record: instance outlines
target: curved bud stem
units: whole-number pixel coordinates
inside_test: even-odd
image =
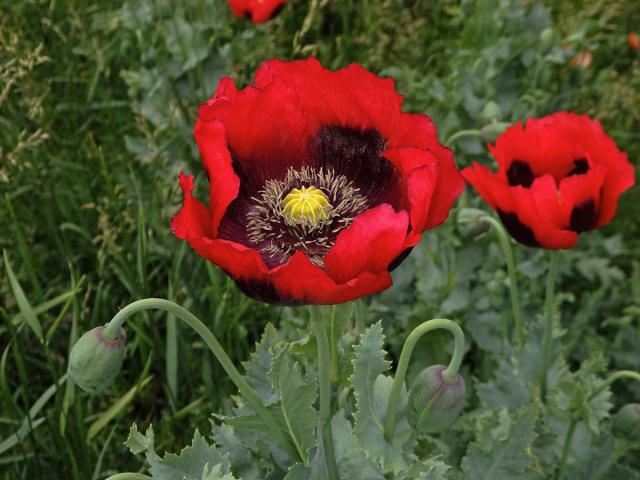
[[[516,280],[516,272],[513,251],[511,247],[510,238],[501,222],[490,216],[486,215],[479,220],[485,223],[492,227],[496,234],[506,262],[509,279],[510,294],[515,328],[518,342],[521,348],[524,344],[524,330],[521,311],[519,292]]]
[[[470,137],[481,137],[481,130],[475,129],[469,129],[467,130],[461,130],[454,133],[450,135],[446,142],[446,145],[449,145],[455,141],[461,138]]]
[[[156,298],[148,298],[131,303],[120,311],[114,317],[105,327],[104,335],[116,335],[124,322],[131,316],[141,311],[152,309],[167,311],[183,321],[199,334],[238,389],[241,394],[247,401],[249,405],[263,421],[282,446],[288,451],[297,456],[296,450],[292,446],[288,438],[284,434],[273,416],[264,405],[258,395],[239,372],[217,339],[201,320],[184,308],[168,300]]]
[[[127,472],[125,473],[120,473],[109,477],[104,480],[151,480],[152,477],[143,474]]]
[[[457,323],[447,319],[433,319],[424,322],[415,328],[407,338],[403,347],[398,364],[389,399],[384,427],[384,435],[386,440],[391,443],[393,439],[396,422],[398,402],[407,371],[410,358],[417,342],[424,335],[432,330],[441,329],[447,330],[453,334],[454,338],[454,351],[448,367],[442,373],[443,379],[447,382],[453,382],[457,376],[464,354],[464,333]]]
[[[605,389],[618,380],[626,378],[632,379],[640,382],[640,373],[634,371],[628,370],[621,370],[612,373],[596,391],[591,395],[590,399],[596,396],[600,393]]]
[[[322,435],[326,468],[330,480],[339,480],[335,456],[331,419],[331,380],[330,376],[331,360],[330,349],[324,322],[322,316],[321,307],[313,305],[310,308],[311,325],[316,338],[318,353],[319,412],[320,429]]]

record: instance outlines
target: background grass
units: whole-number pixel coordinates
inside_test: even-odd
[[[189,307],[212,327],[234,360],[246,359],[266,321],[297,322],[297,311],[269,307],[246,299],[219,270],[201,259],[170,234],[168,223],[180,202],[175,175],[181,170],[199,172],[192,130],[197,106],[211,95],[221,75],[231,75],[239,84],[249,82],[257,65],[272,57],[290,59],[316,55],[326,67],[338,68],[357,61],[378,74],[394,77],[409,111],[428,113],[437,122],[443,143],[459,131],[476,130],[449,142],[461,167],[472,159],[489,160],[484,144],[495,125],[568,108],[597,118],[636,164],[640,153],[640,54],[627,46],[626,33],[639,28],[640,6],[636,0],[551,2],[507,0],[452,1],[402,0],[293,0],[274,21],[257,27],[232,17],[224,0],[41,1],[3,2],[0,7],[0,247],[6,251],[0,278],[0,477],[98,479],[116,471],[140,469],[141,461],[127,454],[122,442],[132,421],[153,422],[160,451],[186,445],[196,427],[206,431],[211,413],[226,408],[224,395],[233,391],[199,339],[165,315],[148,314],[129,324],[126,365],[116,384],[105,395],[90,397],[63,382],[69,348],[80,333],[109,320],[118,308],[145,296],[167,297]],[[398,334],[388,336],[395,352],[409,327],[428,315],[447,314],[466,323],[476,344],[469,361],[492,368],[481,352],[493,348],[501,333],[499,312],[509,315],[502,261],[490,239],[469,243],[457,228],[453,220],[433,234],[395,276],[398,286],[366,302],[367,319],[383,317]],[[624,196],[618,219],[602,232],[585,236],[576,250],[568,253],[562,279],[572,359],[576,362],[601,350],[612,366],[638,368],[640,294],[639,188]],[[518,249],[525,303],[533,311],[541,302],[539,251]],[[425,351],[425,363],[438,359],[447,344],[442,338]],[[618,387],[621,399],[639,398],[638,389]],[[482,205],[470,191],[458,203]],[[490,299],[485,311],[476,299]]]

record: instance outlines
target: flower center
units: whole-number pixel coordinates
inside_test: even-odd
[[[292,219],[295,223],[308,223],[315,225],[327,218],[332,207],[326,194],[321,190],[313,186],[305,187],[303,186],[299,189],[294,187],[283,200],[282,205],[283,213]]]
[[[265,260],[270,268],[283,263],[298,250],[306,253],[314,264],[322,266],[324,256],[333,245],[339,232],[350,225],[354,218],[368,208],[368,200],[346,176],[337,174],[331,169],[317,169],[306,166],[299,169],[290,168],[283,179],[274,179],[266,181],[260,191],[251,198],[252,206],[246,217],[246,229],[249,242],[262,253]]]

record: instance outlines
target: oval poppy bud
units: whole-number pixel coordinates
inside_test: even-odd
[[[98,393],[105,390],[112,384],[120,370],[123,362],[126,335],[121,327],[115,339],[108,338],[105,334],[105,326],[99,326],[85,333],[72,348],[69,360],[68,374],[74,383],[84,390],[90,393]]]
[[[612,432],[614,436],[621,438],[640,440],[640,403],[630,403],[622,407],[612,419]]]
[[[443,365],[434,365],[424,369],[415,379],[409,392],[409,421],[416,430],[425,433],[437,433],[446,430],[456,421],[463,407],[466,389],[464,379],[458,373],[452,381],[447,381],[443,376],[443,372],[447,367]]]
[[[551,27],[547,27],[540,33],[539,38],[543,49],[549,49],[553,45],[554,35],[555,37],[554,31]]]

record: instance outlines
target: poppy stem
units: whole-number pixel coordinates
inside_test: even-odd
[[[139,300],[128,305],[116,314],[113,318],[105,327],[104,336],[114,338],[124,322],[133,315],[141,311],[152,309],[161,310],[171,313],[188,325],[200,335],[227,374],[236,386],[249,405],[263,421],[284,449],[297,457],[295,450],[273,416],[264,405],[260,397],[239,372],[215,336],[207,326],[193,314],[184,308],[168,300],[157,298]]]
[[[568,428],[566,435],[561,458],[559,466],[555,478],[559,480],[563,478],[565,467],[568,457],[572,445],[576,427],[578,423],[576,419],[572,419]]]
[[[410,333],[405,342],[402,350],[396,371],[389,399],[384,426],[384,435],[387,442],[392,443],[395,431],[398,406],[401,391],[406,375],[410,359],[413,351],[419,339],[428,332],[438,329],[445,329],[452,333],[454,337],[454,350],[449,365],[442,373],[443,379],[448,382],[454,381],[457,375],[463,359],[465,342],[464,333],[458,324],[448,319],[433,319],[424,322],[418,326]]]
[[[320,430],[322,435],[325,460],[329,480],[339,480],[334,448],[331,420],[331,387],[330,370],[331,364],[329,344],[322,313],[321,307],[313,305],[310,308],[311,325],[316,338],[318,353],[318,363],[319,403],[320,409],[319,414]]]
[[[552,251],[546,284],[545,303],[545,327],[543,349],[543,354],[539,382],[541,399],[544,399],[547,389],[547,377],[551,362],[553,333],[554,321],[555,287],[560,254],[559,251]]]
[[[516,271],[513,251],[511,247],[510,238],[501,222],[488,215],[483,217],[479,220],[491,226],[496,234],[506,262],[509,279],[509,288],[515,329],[518,343],[521,349],[524,345],[524,328],[522,318],[519,291],[516,278]]]

